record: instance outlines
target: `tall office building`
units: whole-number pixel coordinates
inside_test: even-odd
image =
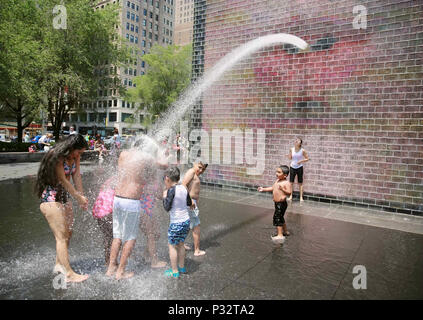
[[[182,46],[187,44],[192,43],[193,37],[193,32],[194,10],[194,0],[175,0],[175,22],[174,37],[173,37],[175,45],[180,45]]]
[[[112,85],[116,74],[120,77],[123,86],[129,89],[135,87],[134,77],[145,74],[147,66],[143,57],[151,48],[155,44],[164,45],[173,44],[174,14],[174,0],[109,0],[103,1],[93,0],[94,10],[100,10],[111,4],[118,4],[121,8],[120,20],[116,30],[122,37],[127,39],[129,43],[133,48],[133,54],[126,67],[119,68],[106,62],[101,62],[94,72],[101,78],[96,101],[82,104],[82,112],[72,112],[65,126],[75,125],[78,132],[84,134],[98,132],[104,136],[111,134],[114,128],[118,128],[121,134],[128,134],[137,132],[143,129],[142,122],[147,111],[139,111],[136,104],[124,100],[120,97],[117,89]],[[126,119],[133,117],[133,121],[128,122]]]

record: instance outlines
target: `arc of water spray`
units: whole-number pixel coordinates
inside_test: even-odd
[[[236,48],[221,59],[197,81],[189,86],[182,96],[173,104],[162,118],[157,124],[155,129],[152,134],[157,140],[155,141],[161,141],[172,132],[172,129],[182,117],[188,109],[192,107],[202,94],[206,90],[226,72],[242,60],[255,52],[265,47],[280,44],[289,44],[297,47],[304,52],[310,47],[305,41],[298,37],[290,34],[281,33],[261,37],[248,42]]]

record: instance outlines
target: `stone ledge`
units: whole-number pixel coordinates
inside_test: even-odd
[[[0,155],[0,164],[18,163],[27,162],[37,162],[41,161],[41,160],[45,154],[44,152],[28,153],[30,152],[1,152]],[[89,151],[85,151],[81,158],[81,160],[85,161],[88,160],[92,160],[96,158],[97,152],[92,150],[87,150]]]

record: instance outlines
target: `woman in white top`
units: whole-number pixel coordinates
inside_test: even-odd
[[[295,142],[295,146],[292,148],[290,148],[288,156],[291,161],[290,166],[290,171],[289,178],[292,188],[295,180],[295,176],[298,176],[297,181],[299,185],[300,197],[300,202],[304,202],[303,195],[303,163],[309,161],[308,155],[304,148],[302,148],[302,139],[297,138]],[[288,199],[288,200],[292,200],[292,192]]]

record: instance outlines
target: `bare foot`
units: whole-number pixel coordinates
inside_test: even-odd
[[[81,275],[76,273],[72,273],[74,274],[68,275],[66,277],[66,282],[76,282],[74,283],[82,282],[88,279],[89,275]]]
[[[202,250],[197,250],[199,251],[194,252],[194,256],[201,256],[206,254],[206,252]]]
[[[62,274],[66,274],[66,271],[64,267],[60,264],[56,264],[53,270],[53,273],[56,274],[60,273]]]
[[[108,271],[107,269],[106,275],[110,277],[114,275],[115,274],[117,269],[117,265],[116,265],[112,267],[109,266]]]
[[[130,278],[134,276],[134,272],[126,272],[122,273],[116,273],[116,280],[125,279],[126,279]]]
[[[304,202],[304,198],[303,200],[301,197],[300,202]]]
[[[186,244],[184,244],[184,246],[185,250],[189,250],[187,251],[191,250],[191,247]]]
[[[152,261],[151,266],[151,268],[162,268],[167,266],[167,263],[165,261],[161,261],[159,260],[153,263]]]

